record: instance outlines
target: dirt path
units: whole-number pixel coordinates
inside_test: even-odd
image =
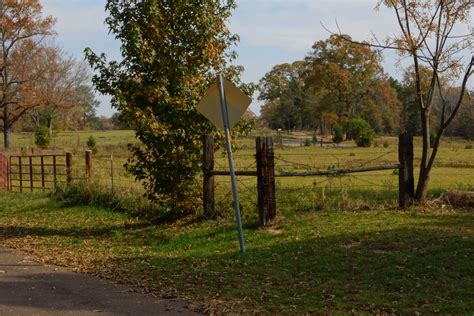
[[[46,266],[26,260],[22,252],[0,247],[0,315],[5,316],[42,315],[197,315],[186,308],[186,303],[181,301],[157,299],[146,295],[130,292],[127,287],[110,283],[91,276],[71,272],[63,268],[52,266]]]

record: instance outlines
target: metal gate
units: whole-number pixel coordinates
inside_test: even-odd
[[[71,173],[71,167],[72,155],[69,153],[63,153],[59,154],[51,154],[20,156],[9,156],[9,187],[11,191],[23,192],[26,191],[40,191],[51,190],[55,188],[59,185],[68,183],[72,180]]]

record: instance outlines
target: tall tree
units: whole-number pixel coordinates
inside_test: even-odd
[[[416,201],[423,201],[426,196],[431,171],[438,152],[442,135],[456,116],[467,93],[466,89],[468,81],[473,72],[474,59],[472,55],[467,58],[466,54],[472,54],[472,48],[474,44],[474,35],[469,28],[472,0],[383,0],[378,3],[392,9],[395,14],[401,33],[387,39],[386,44],[378,46],[395,49],[403,56],[410,57],[413,63],[413,74],[416,92],[416,105],[419,109],[423,144],[419,176],[415,196]],[[455,81],[460,80],[460,87],[456,98],[446,98],[446,92],[452,90],[444,86],[442,77]],[[431,125],[433,110],[437,103],[439,107],[439,118],[434,127],[436,135],[431,147],[430,140]],[[424,86],[423,68],[430,69],[429,84]],[[467,25],[465,33],[455,33],[462,30],[462,25]]]
[[[32,70],[40,74],[34,84],[30,93],[34,93],[38,107],[35,110],[38,120],[39,125],[41,120],[48,127],[50,136],[52,135],[53,123],[54,119],[60,115],[62,110],[76,107],[80,107],[84,97],[87,97],[81,89],[90,79],[90,74],[87,65],[83,62],[79,62],[73,57],[67,55],[61,48],[54,46],[42,47],[34,60],[30,60],[30,64],[37,69]]]
[[[345,117],[350,118],[360,116],[364,113],[368,116],[374,113],[375,103],[375,87],[382,78],[383,71],[380,63],[381,59],[380,54],[366,47],[350,43],[351,38],[347,35],[337,36],[332,35],[326,40],[317,41],[313,46],[313,50],[306,58],[309,70],[306,74],[305,79],[306,86],[314,94],[318,96],[318,105],[321,113],[334,113],[340,120]],[[370,117],[363,118],[370,121]]]
[[[162,0],[148,1],[108,0],[106,6],[109,16],[105,21],[110,31],[121,43],[122,61],[107,62],[105,55],[97,55],[90,50],[86,50],[86,56],[91,66],[99,73],[92,80],[99,91],[112,96],[112,103],[136,128],[136,135],[143,145],[131,148],[133,154],[128,164],[128,168],[137,180],[143,181],[149,198],[159,201],[168,208],[178,211],[195,210],[196,193],[196,177],[200,169],[201,159],[201,137],[203,133],[215,132],[215,128],[201,115],[196,111],[196,106],[207,86],[215,76],[215,71],[222,71],[226,77],[237,79],[240,68],[227,69],[227,62],[236,56],[229,48],[239,38],[229,32],[226,23],[235,5],[234,0],[188,0],[178,1]]]
[[[42,17],[42,7],[39,0],[2,0],[0,3],[0,44],[1,48],[0,57],[0,119],[2,122],[2,128],[4,136],[4,147],[10,147],[10,132],[11,126],[17,122],[19,118],[27,112],[34,103],[28,102],[30,97],[25,94],[20,98],[21,90],[25,90],[34,79],[31,73],[23,71],[26,62],[28,62],[34,53],[38,52],[38,47],[45,37],[54,35],[52,28],[56,21],[50,16]]]
[[[287,130],[296,129],[301,129],[309,123],[308,118],[305,114],[309,100],[305,90],[303,79],[303,75],[306,66],[304,61],[296,61],[291,64],[288,63],[274,66],[260,81],[260,91],[259,100],[265,102],[262,108],[262,117],[268,121],[273,128],[282,128]]]
[[[354,41],[341,33],[337,36],[351,43],[366,47],[396,50],[404,58],[410,59],[412,63],[411,70],[415,91],[414,105],[418,112],[422,139],[422,153],[418,181],[414,198],[417,202],[421,202],[425,200],[431,173],[439,148],[442,136],[456,116],[464,102],[467,92],[467,84],[473,73],[474,57],[472,50],[474,43],[474,34],[470,26],[471,16],[472,0],[379,0],[377,7],[384,6],[392,10],[399,28],[399,33],[388,37],[383,44],[377,39],[372,43]],[[456,98],[447,98],[445,94],[458,84],[458,94]],[[433,108],[439,106],[439,116],[434,116]],[[429,73],[429,78],[424,77],[426,68]],[[445,80],[451,83],[451,87],[446,86]],[[436,136],[430,137],[433,131]],[[436,123],[432,124],[436,117]]]

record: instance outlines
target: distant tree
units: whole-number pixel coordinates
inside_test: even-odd
[[[10,147],[10,132],[11,128],[28,110],[37,105],[31,98],[35,97],[25,92],[36,78],[37,73],[32,73],[26,70],[28,64],[38,51],[38,47],[45,37],[54,35],[52,28],[56,21],[50,16],[42,17],[42,7],[39,0],[1,0],[0,6],[0,119],[3,123],[1,127],[4,135],[4,147]]]
[[[41,123],[48,127],[50,137],[52,134],[54,120],[62,114],[64,114],[64,110],[70,110],[74,108],[78,110],[83,106],[87,105],[82,102],[91,102],[85,99],[91,96],[84,86],[90,78],[89,71],[86,64],[82,62],[78,62],[74,57],[69,56],[62,50],[54,45],[48,47],[43,47],[32,62],[32,64],[41,69],[38,79],[33,86],[31,92],[36,95],[37,106],[32,117],[36,120],[38,127]]]
[[[446,130],[446,135],[451,136],[464,137],[462,138],[473,140],[474,138],[474,91],[471,91],[466,95],[460,108],[458,113]],[[450,99],[452,103],[452,100],[458,97],[459,93],[459,88],[455,89],[451,89],[446,92],[446,99]]]
[[[131,127],[129,123],[127,121],[122,113],[117,112],[112,115],[110,119],[113,129],[120,130],[124,130],[131,129]]]
[[[320,116],[325,113],[333,113],[339,119],[361,117],[370,122],[372,126],[381,132],[386,130],[390,131],[398,122],[398,110],[399,104],[393,91],[384,75],[381,65],[381,56],[375,51],[363,46],[351,43],[351,38],[347,35],[338,36],[332,35],[330,38],[316,42],[313,46],[313,50],[306,58],[308,70],[305,74],[304,80],[307,88],[312,94],[316,113]]]
[[[344,139],[344,132],[342,126],[335,126],[333,130],[333,142],[337,144],[341,143]]]
[[[309,101],[305,89],[303,79],[303,74],[305,70],[305,61],[296,61],[291,64],[283,64],[274,66],[260,81],[259,86],[260,91],[259,100],[264,102],[262,109],[262,117],[268,121],[273,129],[281,128],[286,130],[299,129],[309,125],[309,119],[305,112],[307,111],[307,105]]]
[[[334,125],[341,124],[346,120],[357,117],[361,117],[368,121],[377,132],[391,134],[398,130],[400,103],[394,90],[382,70],[380,63],[380,55],[368,48],[339,39],[336,35],[328,39],[319,41],[314,44],[313,50],[304,61],[298,61],[274,66],[260,81],[260,94],[259,99],[264,102],[261,112],[263,118],[270,123],[271,128],[295,129],[310,128],[314,130],[320,129],[322,134],[328,125],[330,131]]]

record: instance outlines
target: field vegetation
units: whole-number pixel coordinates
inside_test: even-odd
[[[132,175],[123,167],[130,155],[127,148],[128,144],[138,144],[132,131],[83,131],[56,133],[51,141],[51,150],[62,151],[72,151],[74,155],[73,167],[75,183],[80,185],[75,188],[74,195],[76,200],[82,197],[88,201],[113,199],[113,205],[144,205],[145,211],[151,204],[143,198],[144,191],[140,182],[135,181]],[[275,151],[275,172],[321,170],[390,164],[398,163],[398,139],[394,137],[378,137],[370,148],[357,147],[352,140],[336,145],[330,143],[330,137],[323,138],[324,144],[322,148],[319,141],[313,144],[311,134],[307,132],[284,133],[280,136],[271,130],[259,129],[247,137],[237,138],[236,143],[235,161],[237,170],[255,170],[255,135],[268,135],[273,136]],[[398,191],[398,173],[394,170],[368,172],[349,176],[277,178],[277,208],[320,210],[335,209],[340,210],[376,208],[392,208],[397,205]],[[472,141],[446,138],[437,159],[431,181],[430,196],[436,198],[448,190],[465,190],[472,189],[474,185],[474,167]],[[256,177],[239,177],[239,188],[244,217],[253,219],[256,215]],[[233,215],[230,191],[230,180],[226,177],[217,177],[216,190],[216,203],[221,216],[228,217]],[[93,191],[82,184],[85,174],[84,150],[89,149],[87,144],[91,136],[96,142],[95,147],[97,152],[93,156]],[[15,151],[30,152],[34,142],[34,135],[29,133],[14,133],[11,138],[23,148],[11,149]],[[219,150],[215,155],[215,170],[227,170],[226,156]],[[421,139],[415,138],[415,166],[419,163]],[[121,202],[111,197],[115,194],[127,200]],[[199,209],[199,202],[195,209]]]

